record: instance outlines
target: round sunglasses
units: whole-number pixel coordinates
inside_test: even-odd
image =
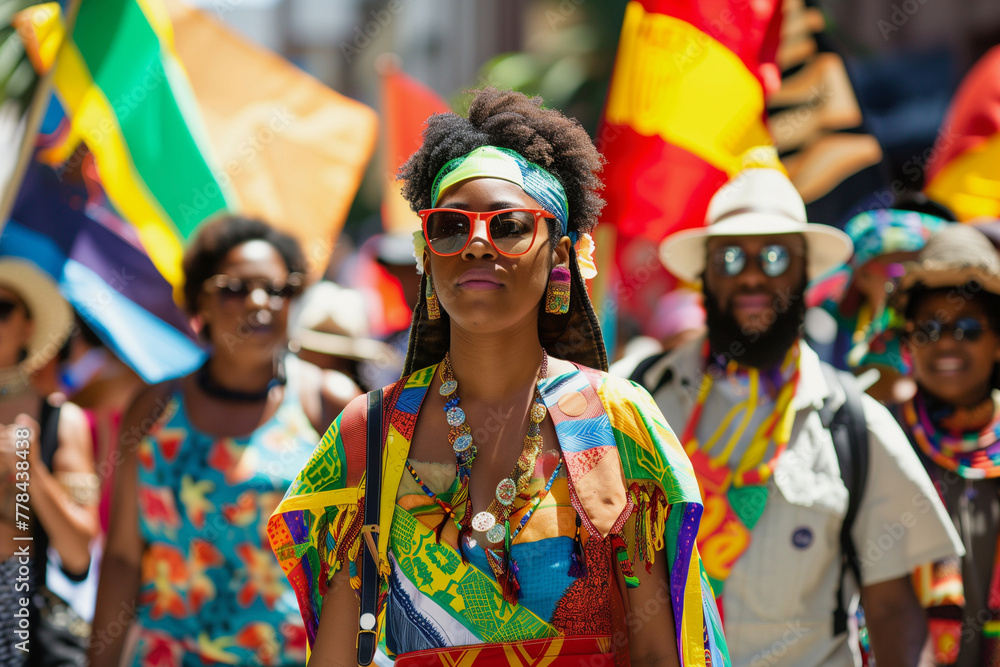
[[[712,266],[717,273],[730,277],[738,276],[745,270],[748,263],[748,257],[746,252],[740,245],[729,245],[716,249],[712,254]],[[756,257],[757,264],[766,276],[773,278],[783,275],[788,269],[791,263],[791,252],[788,247],[781,244],[770,244],[762,247]]]
[[[552,217],[550,213],[539,209],[517,208],[483,212],[476,212],[446,208],[421,209],[418,214],[422,221],[424,236],[428,246],[433,253],[440,256],[451,256],[463,252],[471,241],[477,220],[483,219],[486,225],[488,241],[502,255],[513,257],[524,255],[533,245],[540,221]]]
[[[912,340],[922,333],[929,342],[937,342],[946,334],[950,334],[954,340],[974,342],[981,338],[986,329],[985,325],[979,320],[973,317],[960,317],[953,323],[944,322],[935,318],[922,323],[916,328],[912,323],[905,334]]]
[[[206,293],[217,295],[223,308],[233,308],[243,306],[249,296],[259,289],[263,290],[268,300],[267,305],[273,310],[280,309],[285,300],[293,297],[301,291],[303,284],[303,276],[298,273],[292,273],[283,281],[270,281],[261,278],[245,280],[223,274],[216,275],[206,280],[203,287]]]

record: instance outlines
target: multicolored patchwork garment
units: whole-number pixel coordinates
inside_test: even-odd
[[[550,481],[552,485],[512,544],[511,557],[518,565],[521,596],[516,605],[506,602],[480,545],[464,546],[465,560],[457,549],[458,529],[449,521],[439,543],[434,536],[443,512],[404,469],[419,409],[438,366],[414,372],[386,389],[382,492],[380,557],[383,579],[379,634],[389,656],[454,647],[465,647],[462,664],[480,664],[474,654],[500,655],[492,645],[548,639],[553,641],[530,642],[523,655],[506,651],[509,664],[549,664],[567,638],[610,636],[623,618],[621,586],[635,584],[631,566],[650,568],[656,556],[666,557],[679,656],[683,665],[730,665],[729,658],[713,596],[695,544],[702,507],[691,465],[649,395],[632,383],[584,368],[540,381],[539,386],[559,442],[545,444],[526,494],[535,500]],[[272,517],[268,529],[274,551],[298,597],[310,644],[315,640],[323,597],[334,575],[347,562],[352,570],[360,549],[365,466],[366,400],[362,397],[353,401],[334,423]],[[454,466],[408,460],[421,479],[445,500],[458,489]],[[513,527],[536,503],[521,497],[509,520]]]
[[[141,570],[142,584],[136,613],[141,630],[133,664],[169,667],[217,665],[302,665],[306,658],[306,638],[295,597],[271,552],[265,532],[267,520],[295,476],[314,451],[317,434],[302,409],[298,389],[297,359],[290,355],[286,360],[288,376],[284,400],[272,418],[247,437],[219,437],[197,431],[187,418],[181,393],[174,393],[158,428],[137,447],[140,530],[146,544]]]

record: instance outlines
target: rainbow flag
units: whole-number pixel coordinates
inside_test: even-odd
[[[1000,45],[987,52],[965,77],[954,98],[939,134],[926,170],[925,194],[951,208],[959,220],[965,222],[981,217],[1000,218]]]
[[[102,204],[100,186],[93,182],[73,182],[66,174],[36,160],[29,163],[11,214],[0,236],[0,255],[21,257],[31,261],[50,274],[74,309],[106,345],[148,383],[156,383],[191,372],[203,362],[205,354],[198,344],[187,317],[174,302],[172,286],[163,278],[136,239],[123,236],[130,229]],[[89,171],[90,165],[85,163],[83,171]]]
[[[66,36],[56,3],[34,7],[21,14],[18,26],[32,61],[42,73],[51,68],[54,91],[68,121],[37,159],[54,166],[67,164],[84,144],[94,157],[100,180],[115,210],[132,225],[158,271],[175,287],[181,282],[180,262],[185,244],[204,220],[227,211],[264,218],[298,238],[311,262],[311,274],[321,274],[375,146],[376,119],[372,109],[335,93],[285,61],[242,40],[200,12],[172,0],[88,0],[82,3],[70,35]]]
[[[83,142],[94,156],[101,180],[113,205],[135,228],[154,265],[171,284],[180,284],[183,242],[190,237],[201,222],[217,213],[236,209],[236,198],[213,154],[185,72],[173,46],[173,27],[163,7],[154,0],[93,0],[81,3],[71,34],[46,51],[29,48],[33,60],[46,69],[54,64],[52,83],[68,121],[58,140],[37,155],[40,161],[56,166],[68,162]],[[42,45],[61,33],[62,16],[49,5],[33,8],[22,15],[21,24],[47,36]]]
[[[765,124],[765,89],[775,89],[780,83],[780,74],[774,62],[780,27],[780,0],[763,0],[751,3],[732,0],[632,0],[626,7],[616,61],[597,142],[608,161],[604,176],[608,204],[603,217],[618,228],[617,265],[621,273],[622,309],[643,318],[652,312],[653,301],[669,288],[670,279],[660,265],[655,252],[656,245],[671,232],[703,224],[708,202],[717,189],[745,165],[745,154],[760,146],[774,146]]]
[[[286,62],[239,39],[202,14],[169,0],[88,0],[82,3],[71,33],[66,31],[58,3],[33,6],[16,17],[14,24],[37,71],[51,73],[54,88],[33,154],[0,239],[0,253],[28,257],[56,278],[64,295],[106,344],[148,382],[157,382],[192,371],[204,358],[186,318],[173,301],[181,281],[180,261],[185,243],[207,217],[229,211],[262,217],[300,239],[314,275],[322,272],[374,147],[375,117],[371,109],[339,95]]]

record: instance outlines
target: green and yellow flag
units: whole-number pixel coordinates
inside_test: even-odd
[[[338,94],[280,58],[242,40],[205,15],[171,0],[88,0],[82,3],[69,37],[63,37],[58,6],[53,3],[30,8],[18,19],[32,60],[41,72],[52,68],[53,91],[66,118],[62,128],[39,153],[39,159],[57,166],[71,162],[84,143],[95,160],[100,180],[117,212],[135,227],[137,235],[159,271],[174,285],[180,284],[183,247],[202,221],[226,211],[262,217],[300,239],[315,274],[322,271],[375,146],[376,118],[372,109]]]

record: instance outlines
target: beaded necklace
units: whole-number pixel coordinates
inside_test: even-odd
[[[736,466],[729,465],[733,472],[731,484],[738,487],[764,484],[768,481],[778,460],[787,447],[790,437],[794,414],[791,403],[796,391],[799,378],[799,350],[793,345],[780,368],[782,378],[791,368],[791,376],[781,386],[771,414],[763,420],[753,437],[750,445]],[[744,411],[744,419],[720,455],[712,458],[711,463],[715,467],[729,463],[728,459],[745,430],[751,414],[756,408],[756,398],[759,391],[759,370],[752,367],[749,371],[750,390],[747,403],[739,403],[723,418],[715,432],[702,445],[697,438],[697,430],[705,404],[713,386],[713,375],[708,372],[704,373],[698,397],[680,441],[690,457],[699,450],[707,455],[715,443],[740,411]],[[762,461],[768,445],[773,440],[776,449],[769,461]]]
[[[929,415],[924,399],[919,391],[912,399],[903,404],[904,420],[914,440],[926,456],[944,469],[956,472],[962,477],[968,479],[983,479],[1000,477],[1000,410],[997,410],[991,423],[979,431],[959,435],[938,431]]]
[[[486,543],[498,546],[485,547],[487,560],[508,601],[514,603],[519,596],[520,587],[517,581],[517,566],[510,556],[511,542],[521,530],[548,492],[562,465],[561,458],[543,490],[532,500],[525,494],[541,453],[543,441],[540,426],[548,413],[541,396],[539,382],[547,376],[547,353],[543,350],[542,361],[535,387],[523,449],[510,475],[499,481],[489,507],[473,516],[469,488],[472,466],[477,453],[465,414],[460,405],[458,390],[449,352],[440,366],[441,385],[438,392],[446,398],[444,410],[450,429],[448,437],[456,456],[456,474],[459,486],[450,503],[442,499],[427,486],[407,461],[406,467],[411,476],[427,496],[442,508],[444,515],[435,532],[439,542],[444,527],[449,520],[455,520],[460,530],[459,547],[464,552],[464,544],[475,547],[478,542],[470,536],[473,530],[485,534]],[[509,521],[514,502],[519,497],[531,501],[531,507],[512,531]],[[464,510],[459,518],[456,508],[462,506]]]

